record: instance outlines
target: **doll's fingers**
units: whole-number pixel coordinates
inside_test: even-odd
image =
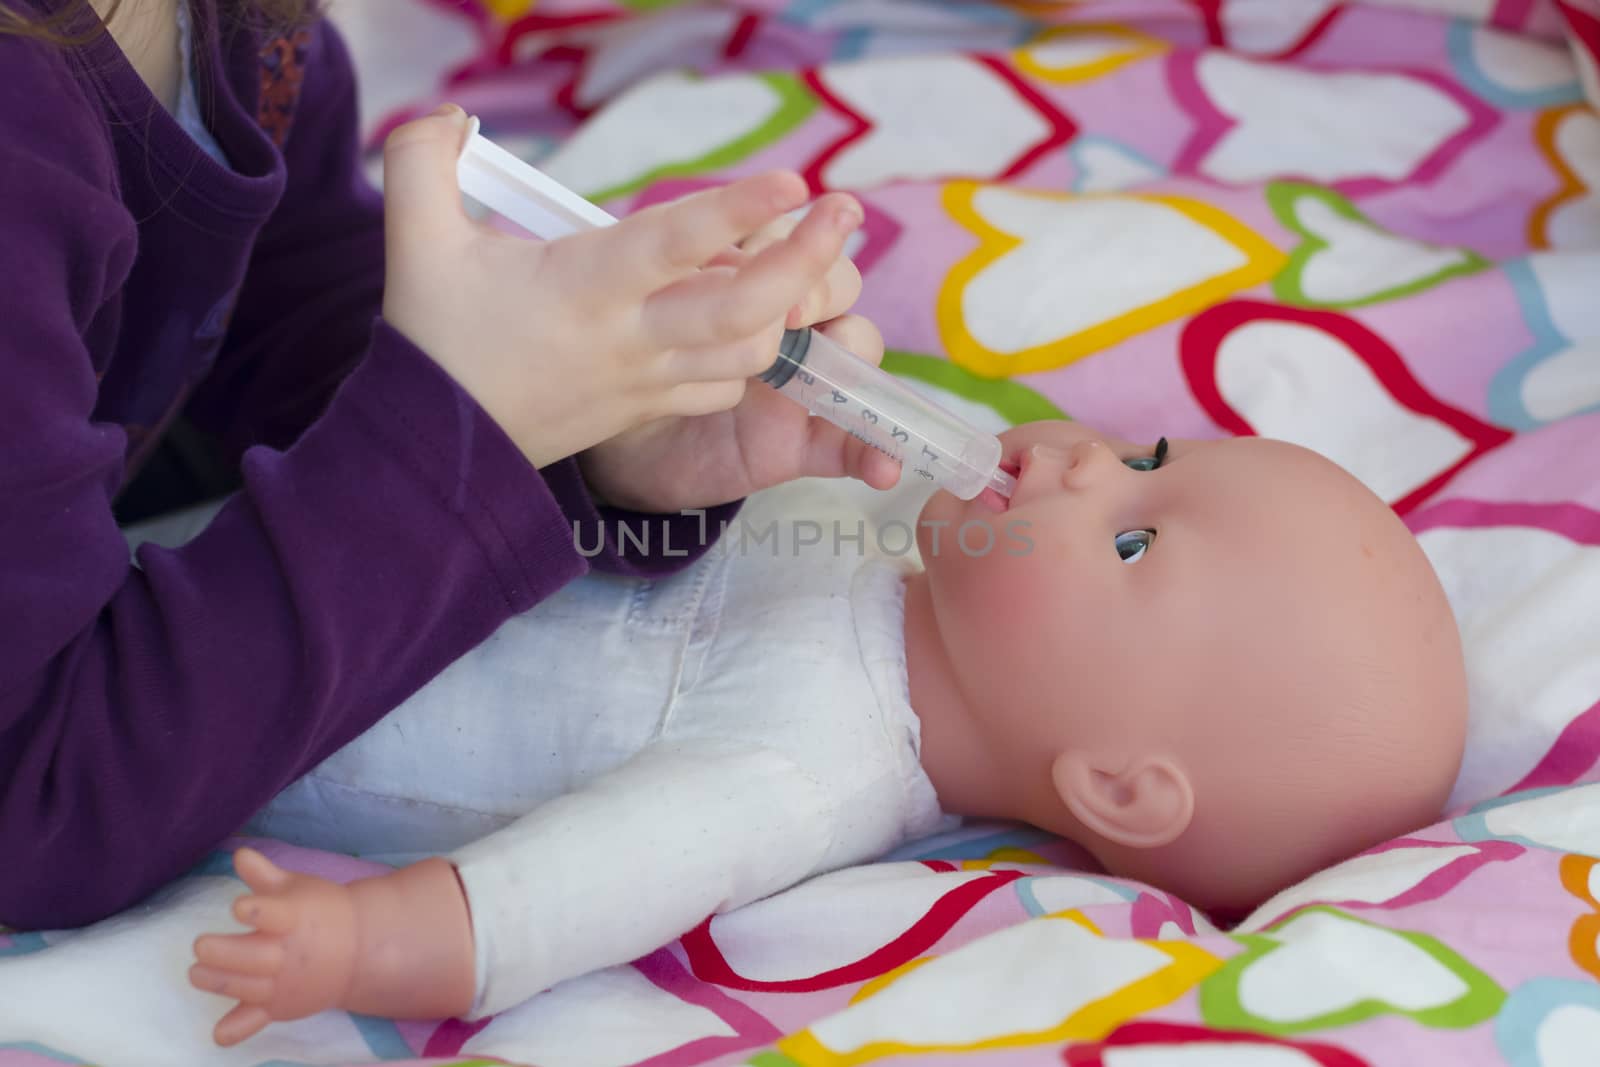
[[[281,935],[289,933],[298,926],[299,910],[292,903],[284,899],[271,896],[245,895],[236,900],[232,910],[235,917],[241,922],[253,927],[264,934]]]
[[[271,1020],[270,1015],[260,1006],[252,1004],[239,1004],[227,1013],[217,1024],[213,1032],[214,1039],[218,1045],[225,1047],[237,1044],[247,1039],[265,1027]]]
[[[255,893],[268,893],[284,890],[292,880],[292,876],[275,864],[262,853],[249,847],[242,847],[234,853],[233,861],[235,872]]]
[[[189,981],[195,988],[249,1004],[265,1003],[273,997],[276,989],[276,981],[270,977],[239,974],[227,969],[221,969],[195,963],[189,970]]]
[[[808,193],[804,180],[792,172],[778,171],[758,175],[640,211],[605,231],[601,238],[587,243],[604,261],[593,264],[611,278],[611,284],[642,294],[655,291],[699,269],[777,217],[804,204]]]
[[[822,334],[861,359],[875,366],[882,365],[885,349],[885,343],[880,331],[869,319],[859,315],[843,315],[815,328]]]
[[[278,935],[255,933],[239,935],[203,935],[194,942],[194,956],[200,964],[242,974],[268,976],[277,974],[283,968],[284,952],[282,943]]]

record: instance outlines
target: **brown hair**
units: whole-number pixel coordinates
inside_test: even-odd
[[[96,26],[85,33],[72,34],[69,29],[89,6],[89,0],[75,0],[48,14],[33,14],[20,11],[13,0],[0,0],[0,36],[23,36],[61,45],[82,45],[103,31],[103,25]],[[291,28],[304,22],[316,12],[317,0],[219,0],[224,17],[274,29]],[[112,0],[102,22],[109,23],[122,5],[123,0]]]

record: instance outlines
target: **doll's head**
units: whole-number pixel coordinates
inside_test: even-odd
[[[1238,910],[1337,860],[1436,819],[1458,773],[1465,733],[1465,675],[1458,632],[1445,596],[1421,548],[1392,510],[1340,467],[1298,446],[1257,438],[1171,443],[1156,467],[1153,447],[1118,441],[1071,422],[1042,422],[1015,428],[1001,438],[1018,484],[1008,507],[996,497],[964,502],[941,492],[926,505],[919,530],[931,627],[945,651],[938,684],[969,724],[959,753],[925,750],[942,795],[988,789],[995,808],[962,813],[1022,819],[1078,841],[1114,873],[1152,882],[1208,909]],[[989,523],[997,533],[991,552],[967,551],[987,538],[950,536],[971,522]]]

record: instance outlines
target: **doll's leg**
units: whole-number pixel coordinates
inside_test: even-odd
[[[322,878],[284,871],[254,849],[240,849],[234,865],[252,892],[236,900],[233,914],[255,932],[241,934],[200,936],[194,946],[197,962],[189,972],[193,986],[238,1001],[213,1030],[219,1045],[236,1045],[272,1022],[301,1018],[333,1008],[391,1018],[447,1018],[463,1014],[471,1008],[475,991],[473,942],[466,899],[453,865],[437,857],[343,885]]]

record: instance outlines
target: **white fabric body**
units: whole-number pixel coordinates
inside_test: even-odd
[[[678,575],[654,583],[591,575],[509,623],[372,729],[283,793],[248,829],[305,845],[389,858],[426,852],[453,852],[470,904],[479,972],[474,1017],[499,1012],[562,980],[637,958],[685,933],[707,917],[784,889],[815,874],[872,859],[942,823],[936,796],[918,760],[919,730],[908,701],[903,625],[904,562],[877,553],[873,538],[834,545],[830,517],[822,543],[807,547],[790,511],[769,540],[753,536],[779,513],[758,497],[712,553]],[[858,514],[841,527],[846,538],[856,534]]]

